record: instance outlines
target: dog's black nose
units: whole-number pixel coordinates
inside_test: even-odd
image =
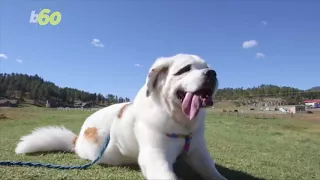
[[[205,76],[209,79],[213,79],[216,78],[217,74],[216,75],[216,71],[212,70],[208,70],[204,72]]]

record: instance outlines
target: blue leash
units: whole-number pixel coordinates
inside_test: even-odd
[[[100,154],[95,160],[90,163],[84,165],[72,166],[57,165],[47,164],[36,162],[22,162],[16,161],[18,162],[10,161],[0,161],[0,166],[22,166],[39,167],[43,167],[55,169],[67,169],[65,170],[74,169],[85,169],[91,166],[97,162],[103,155],[109,143],[110,139],[110,134],[107,138],[106,142],[100,153]]]

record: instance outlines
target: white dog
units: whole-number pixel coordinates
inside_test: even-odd
[[[168,180],[178,179],[173,170],[173,165],[179,155],[183,154],[186,162],[206,180],[223,180],[227,179],[218,172],[207,148],[204,135],[205,129],[205,107],[213,105],[213,98],[218,86],[218,82],[215,71],[209,68],[206,62],[196,55],[180,54],[171,57],[164,57],[157,59],[150,69],[145,85],[141,88],[133,102],[116,104],[102,109],[94,113],[86,119],[78,136],[66,128],[54,126],[35,129],[31,134],[22,137],[15,150],[16,154],[50,151],[64,151],[75,152],[81,159],[95,160],[99,154],[110,133],[110,142],[104,154],[98,163],[111,165],[134,164],[138,163],[145,178],[149,180],[157,179]]]

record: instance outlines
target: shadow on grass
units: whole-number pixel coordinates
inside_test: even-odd
[[[199,174],[198,174],[189,166],[182,160],[178,160],[174,165],[174,171],[178,177],[184,180],[203,180],[200,176]],[[261,178],[255,177],[253,176],[244,172],[234,170],[224,167],[220,165],[216,165],[217,168],[220,173],[229,180],[266,180]],[[124,165],[119,167],[122,167],[127,168],[133,171],[140,171],[140,169],[138,165]],[[104,167],[109,167],[106,165],[100,165]]]
[[[266,179],[255,177],[247,173],[241,171],[233,170],[217,164],[216,166],[219,172],[227,178],[227,179],[232,180],[264,180]]]
[[[195,172],[190,166],[181,159],[177,161],[174,165],[174,171],[177,175],[180,178],[184,180],[203,180],[200,176],[200,175]],[[244,172],[230,169],[220,165],[216,164],[216,166],[219,172],[225,177],[229,180],[264,180],[266,179],[255,177],[253,176]],[[119,167],[127,168],[133,171],[140,171],[140,169],[138,165],[123,165]],[[27,155],[36,156],[44,156],[51,155],[56,152],[44,152],[40,153],[33,153]],[[106,168],[110,167],[110,166],[102,164],[98,165]],[[61,152],[59,153],[64,153],[69,154],[68,152]]]
[[[189,166],[183,160],[179,160],[174,164],[174,168],[175,172],[179,178],[181,178],[184,180],[195,180],[195,179],[199,180],[203,180],[200,176],[199,174],[198,174]],[[264,179],[256,177],[253,176],[244,172],[239,171],[230,169],[220,165],[216,164],[216,166],[219,172],[225,177],[229,180],[264,180]]]
[[[132,171],[139,171],[140,173],[140,167],[138,165],[134,164],[131,165],[131,164],[127,165],[121,165],[116,167],[119,167],[126,168]],[[97,164],[100,166],[105,168],[112,167],[112,166],[104,164]]]

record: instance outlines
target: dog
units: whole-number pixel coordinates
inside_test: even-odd
[[[15,150],[16,154],[24,154],[37,152],[60,151],[75,152],[80,158],[93,161],[97,158],[109,135],[110,139],[108,146],[98,164],[119,165],[138,164],[144,177],[149,180],[177,180],[178,178],[173,170],[173,165],[178,157],[183,157],[190,166],[206,180],[227,180],[218,171],[215,166],[215,162],[208,151],[204,134],[206,113],[205,108],[213,106],[213,99],[218,87],[218,80],[216,72],[208,66],[205,60],[196,55],[188,54],[177,54],[170,57],[161,57],[155,60],[148,73],[145,84],[141,88],[133,101],[111,105],[95,112],[84,121],[78,136],[63,126],[49,126],[36,128],[29,134],[22,137]]]

